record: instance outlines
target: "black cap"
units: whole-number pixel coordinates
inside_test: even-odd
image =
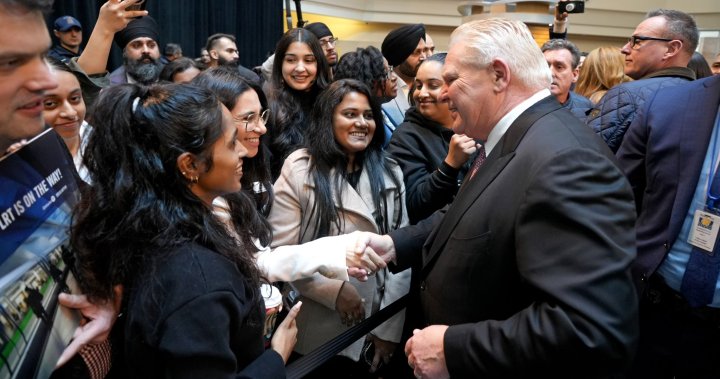
[[[333,36],[333,34],[327,26],[327,25],[321,22],[314,22],[316,23],[311,23],[304,26],[304,30],[305,29],[311,32],[319,39],[328,36]]]
[[[151,16],[145,16],[131,20],[124,29],[116,33],[114,39],[115,43],[122,49],[126,47],[128,43],[137,38],[144,37],[150,38],[158,44],[159,36],[158,27],[156,22]]]

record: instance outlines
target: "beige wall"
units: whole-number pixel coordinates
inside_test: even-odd
[[[452,30],[461,23],[470,18],[461,16],[459,9],[464,6],[482,3],[482,1],[434,0],[343,0],[302,0],[303,17],[310,22],[318,21],[325,22],[340,40],[338,47],[341,54],[359,47],[373,45],[379,48],[383,39],[388,32],[401,24],[423,22],[434,39],[438,50],[445,50]],[[582,51],[589,51],[597,47],[605,45],[622,46],[648,10],[660,8],[678,9],[693,14],[700,30],[720,31],[720,0],[591,0],[586,3],[586,14],[570,15],[569,37]],[[706,56],[711,55],[716,44],[708,40]],[[552,18],[549,6],[546,17]]]

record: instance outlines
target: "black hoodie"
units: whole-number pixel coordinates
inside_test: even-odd
[[[402,170],[406,189],[406,202],[411,225],[415,224],[429,216],[437,210],[452,202],[465,175],[475,157],[471,157],[458,171],[444,162],[448,153],[450,139],[455,132],[423,116],[415,107],[411,107],[406,113],[404,122],[394,132],[386,151],[397,160]]]

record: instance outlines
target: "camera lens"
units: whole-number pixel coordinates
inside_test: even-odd
[[[568,12],[572,12],[575,8],[575,4],[569,3],[568,5],[567,3],[566,9]]]

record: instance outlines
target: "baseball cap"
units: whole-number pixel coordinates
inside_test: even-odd
[[[73,17],[68,15],[69,16],[64,16],[57,18],[54,22],[54,29],[58,31],[65,32],[74,27],[79,27],[82,31],[82,26],[78,20]]]

